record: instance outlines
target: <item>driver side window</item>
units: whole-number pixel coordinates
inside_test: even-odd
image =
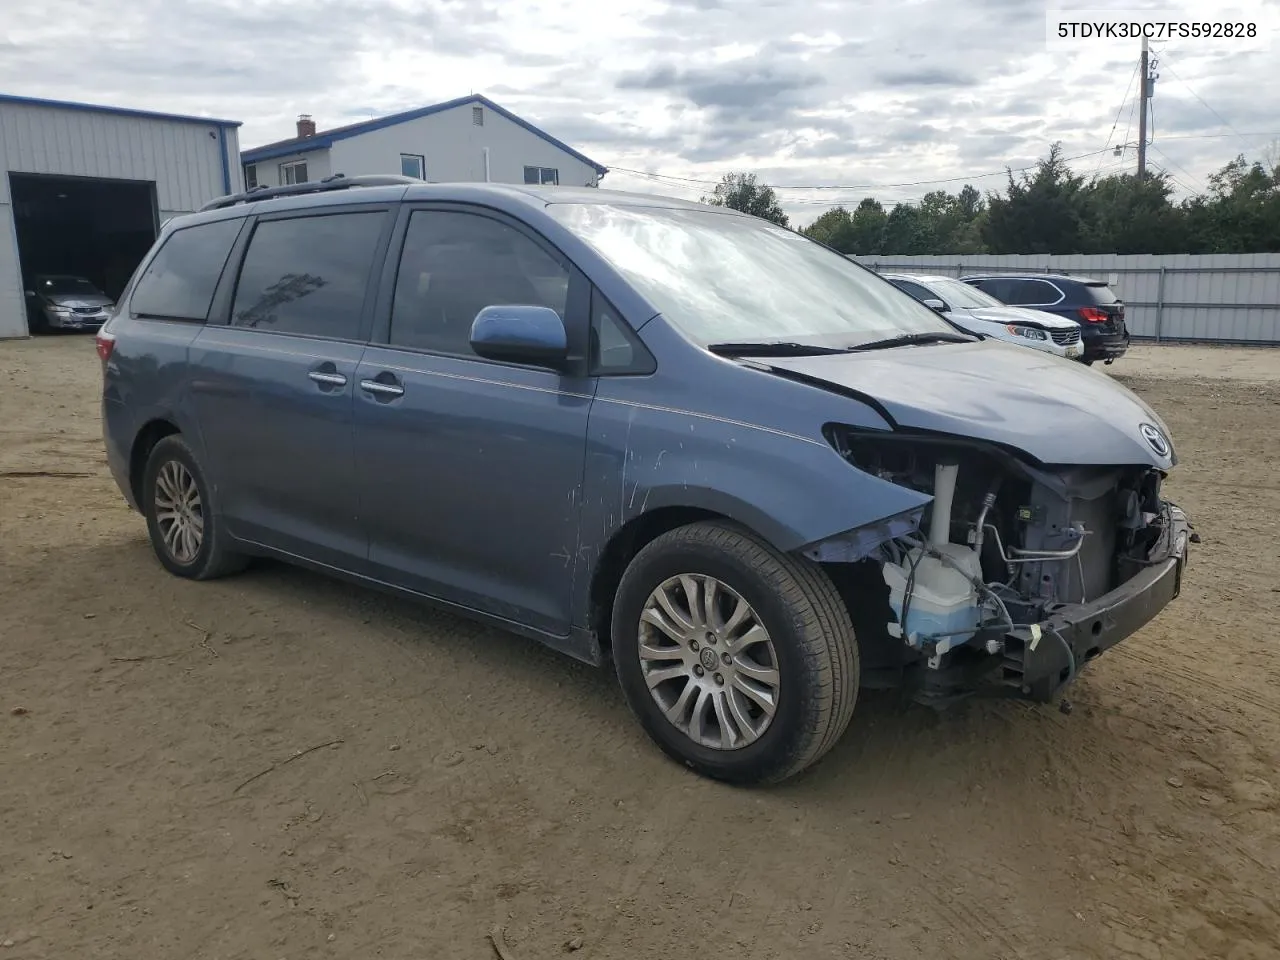
[[[937,295],[933,293],[920,284],[909,281],[901,280],[891,280],[893,284],[916,299],[922,301],[928,299],[943,299]]]
[[[480,214],[421,210],[411,214],[396,278],[389,339],[391,345],[456,356],[475,356],[470,346],[471,328],[477,313],[486,306],[519,304],[549,307],[565,318],[569,284],[569,271],[529,237],[508,224]]]

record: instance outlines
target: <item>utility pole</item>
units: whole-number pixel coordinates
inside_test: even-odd
[[[1137,176],[1139,180],[1145,179],[1146,171],[1147,126],[1149,98],[1152,86],[1149,76],[1149,57],[1148,40],[1144,35],[1141,46],[1140,75],[1140,106],[1139,129],[1137,149]]]

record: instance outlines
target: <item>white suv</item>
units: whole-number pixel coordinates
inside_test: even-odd
[[[954,324],[971,332],[1072,360],[1080,359],[1082,353],[1080,326],[1076,322],[1042,311],[1006,305],[988,294],[958,280],[949,277],[884,274],[885,278],[900,289],[941,313]]]

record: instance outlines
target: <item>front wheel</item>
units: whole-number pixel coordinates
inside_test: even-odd
[[[667,754],[706,776],[742,784],[782,781],[815,763],[836,743],[851,719],[859,683],[858,649],[847,608],[820,565],[778,552],[740,527],[720,522],[702,522],[679,528],[655,539],[637,554],[625,572],[616,595],[611,628],[616,670],[627,700],[647,732]]]

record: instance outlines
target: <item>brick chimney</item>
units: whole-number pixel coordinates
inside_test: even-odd
[[[297,137],[302,138],[313,137],[316,133],[316,125],[311,115],[303,114],[297,118]]]

